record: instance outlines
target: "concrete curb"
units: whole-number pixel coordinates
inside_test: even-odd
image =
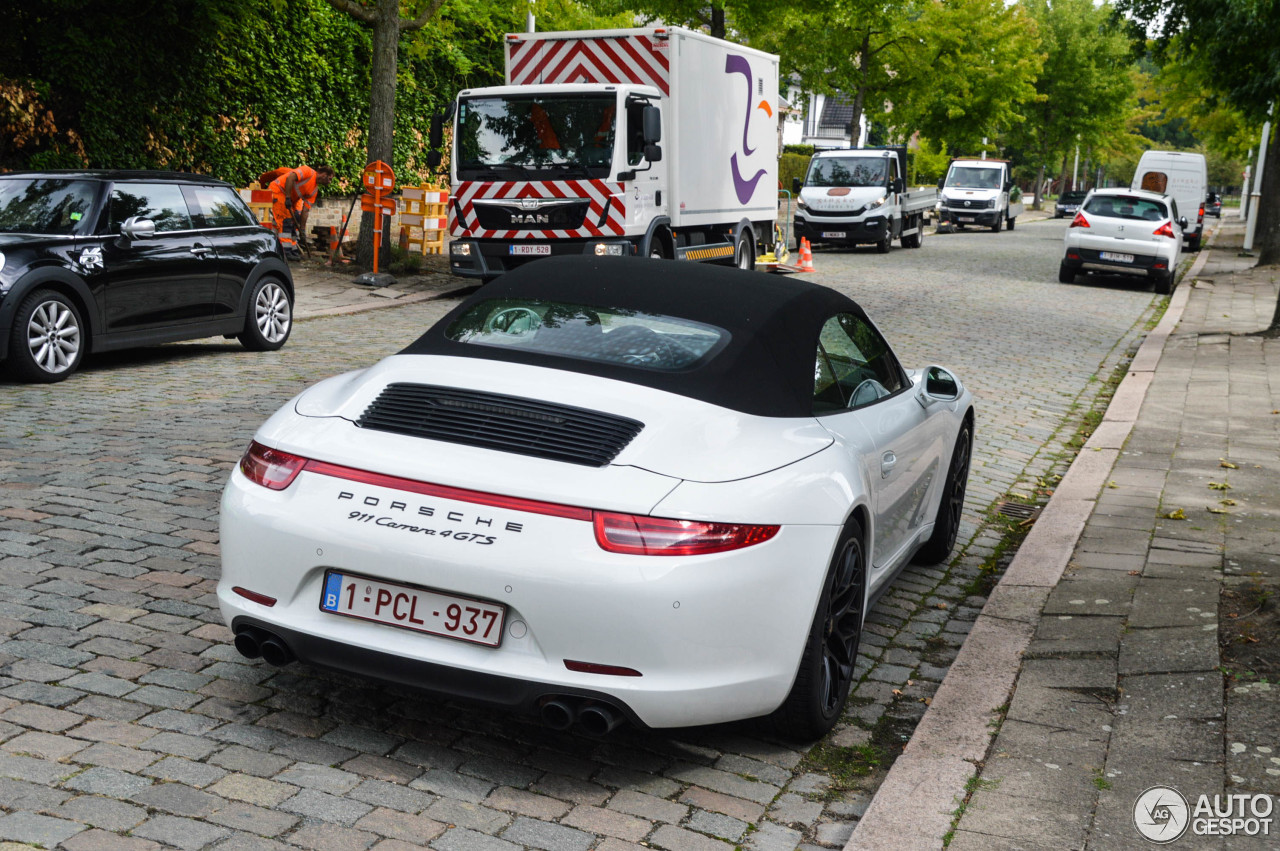
[[[1180,320],[1190,296],[1190,282],[1204,266],[1211,251],[1212,237],[1176,288],[1163,318],[1144,340],[1107,409],[1102,422],[1074,460],[988,600],[903,753],[898,757],[845,847],[845,851],[892,849],[899,851],[935,851],[942,848],[942,837],[950,829],[955,809],[965,797],[965,786],[985,758],[1002,709],[1016,682],[1023,655],[1039,622],[1044,604],[1061,577],[1123,445],[1133,427],[1167,340]]]

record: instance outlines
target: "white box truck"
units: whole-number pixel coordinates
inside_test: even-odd
[[[1199,153],[1149,150],[1142,154],[1130,187],[1170,195],[1174,200],[1176,210],[1173,218],[1185,217],[1189,224],[1183,231],[1184,242],[1192,252],[1200,250],[1203,237],[1205,208],[1204,204],[1207,194],[1207,172],[1205,156]]]
[[[938,230],[963,229],[967,226],[987,227],[996,234],[1004,227],[1013,230],[1018,216],[1024,212],[1024,204],[1010,199],[1010,193],[1013,188],[1010,163],[1004,160],[969,158],[956,158],[951,161],[946,176],[938,182],[941,193],[938,208]]]
[[[907,149],[903,146],[882,148],[841,149],[814,153],[803,183],[795,179],[792,188],[797,197],[794,225],[797,242],[804,237],[812,243],[849,246],[872,244],[882,253],[888,252],[894,239],[900,239],[903,247],[918,248],[922,245],[925,213],[936,205],[938,194],[932,187],[907,192],[905,185]]]
[[[511,34],[506,37],[506,86],[462,90],[456,101],[451,167],[450,268],[455,275],[488,279],[541,257],[564,254],[633,255],[753,267],[757,254],[774,243],[778,182],[778,57],[674,26],[624,30]]]

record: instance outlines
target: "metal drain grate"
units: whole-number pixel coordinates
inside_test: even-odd
[[[1023,520],[1032,519],[1037,518],[1041,510],[1041,506],[1030,505],[1005,501],[1000,503],[997,507],[997,513],[1014,519]]]

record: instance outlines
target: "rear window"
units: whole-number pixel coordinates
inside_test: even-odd
[[[708,359],[728,342],[729,334],[724,329],[679,318],[623,309],[525,299],[489,299],[476,304],[450,326],[445,335],[452,341],[628,366],[652,371],[673,371],[693,367]]]
[[[1162,201],[1132,196],[1106,195],[1102,196],[1095,195],[1085,203],[1085,212],[1099,216],[1134,220],[1157,221],[1169,218],[1166,205]]]

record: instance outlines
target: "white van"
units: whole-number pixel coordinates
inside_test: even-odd
[[[1207,190],[1207,171],[1205,157],[1200,153],[1149,150],[1142,155],[1131,184],[1131,190],[1143,190],[1170,195],[1177,204],[1177,216],[1184,216],[1189,222],[1183,232],[1184,240],[1191,251],[1198,251],[1201,246],[1205,211],[1204,206]]]

